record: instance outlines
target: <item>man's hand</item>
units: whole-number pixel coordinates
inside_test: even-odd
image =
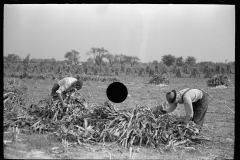
[[[162,104],[159,108],[159,109],[161,113],[162,114],[166,114],[167,113],[166,110],[165,111]]]
[[[164,110],[162,105],[161,105],[159,106],[158,106],[151,108],[152,113],[156,116],[154,117],[158,117],[160,115],[168,113]]]
[[[63,101],[62,96],[62,95],[58,93],[59,98],[62,104],[63,109],[64,108],[67,108],[67,104]]]
[[[190,121],[186,123],[186,128],[187,128],[191,131],[196,134],[199,134],[200,130],[193,121]],[[192,124],[192,125],[189,124],[193,123]]]

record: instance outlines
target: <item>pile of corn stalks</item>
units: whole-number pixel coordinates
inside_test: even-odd
[[[181,69],[179,68],[178,67],[176,73],[176,77],[179,77],[177,78],[182,77]]]
[[[119,82],[120,80],[118,78],[114,77],[104,77],[100,76],[88,75],[78,75],[77,78],[82,80],[83,81],[93,81],[108,82]]]
[[[228,76],[226,75],[214,75],[214,77],[207,81],[207,85],[211,87],[214,87],[222,85],[229,86],[230,80]]]
[[[17,86],[15,83],[15,79],[4,79],[3,101],[4,101],[4,130],[8,130],[7,129],[17,125],[24,125],[26,124],[22,124],[22,119],[24,119],[28,116],[27,115],[25,108],[24,108],[27,104],[27,87],[23,85],[18,84]]]
[[[182,123],[182,118],[178,118],[173,116],[167,115],[161,115],[157,117],[152,113],[151,109],[145,106],[137,106],[131,111],[125,111],[127,110],[118,111],[110,102],[106,102],[103,104],[96,104],[91,106],[87,103],[84,105],[88,108],[84,115],[80,109],[76,109],[72,110],[68,116],[64,116],[58,123],[58,128],[53,134],[60,139],[67,139],[68,141],[72,141],[80,143],[94,143],[117,142],[125,147],[129,147],[133,145],[149,146],[153,146],[155,148],[161,147],[163,149],[167,149],[181,145],[190,145],[196,142],[191,141],[191,137],[196,135],[195,124],[190,122],[187,126]]]
[[[143,106],[137,106],[130,112],[125,112],[119,113],[117,117],[113,120],[108,123],[105,130],[104,129],[102,133],[104,137],[102,140],[115,141],[126,147],[129,147],[133,145],[139,145],[152,146],[156,148],[160,147],[167,150],[170,146],[175,146],[187,143],[188,145],[191,143],[190,138],[196,134],[194,123],[190,123],[187,127],[181,123],[183,118],[178,118],[168,115],[163,115],[156,118],[154,114],[152,113],[150,108]]]
[[[18,126],[20,130],[25,127],[32,131],[41,133],[45,132],[49,132],[60,140],[64,139],[71,142],[84,143],[96,143],[115,142],[127,147],[134,145],[148,146],[152,146],[155,148],[168,149],[177,147],[178,146],[188,146],[195,143],[192,137],[196,135],[195,127],[195,123],[189,123],[187,126],[182,123],[182,118],[173,116],[167,114],[158,116],[154,115],[151,109],[145,106],[136,106],[132,111],[124,110],[118,110],[108,101],[102,104],[90,104],[84,99],[75,93],[69,92],[64,98],[65,103],[68,104],[68,108],[63,109],[59,100],[54,100],[49,97],[42,100],[37,104],[33,104],[26,109],[24,109],[25,113],[21,117],[17,116],[9,122],[12,125]],[[9,120],[9,117],[4,115],[4,122]]]
[[[200,73],[197,68],[198,67],[194,67],[190,76],[190,77],[197,78],[195,77],[200,77]]]
[[[153,75],[153,76],[152,80],[151,78],[148,84],[157,84],[155,85],[163,84],[169,84],[169,75],[167,74],[157,74]]]

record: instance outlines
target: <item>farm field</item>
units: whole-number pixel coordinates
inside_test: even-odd
[[[50,149],[54,147],[61,147],[61,144],[56,142],[53,138],[47,137],[47,135],[34,133],[19,133],[19,142],[15,144],[7,143],[7,145],[4,149],[4,157],[14,159],[18,158],[25,159],[30,158],[45,159],[52,158],[56,159],[61,158],[65,159],[69,158],[74,159],[187,159],[210,160],[218,157],[223,159],[232,158],[234,157],[234,140],[235,138],[234,124],[235,113],[231,112],[235,110],[235,78],[233,74],[231,77],[231,83],[229,87],[222,89],[214,87],[207,87],[207,78],[171,78],[168,86],[161,87],[153,84],[147,84],[151,77],[144,77],[122,76],[117,77],[126,85],[130,96],[122,103],[118,104],[114,104],[118,110],[133,109],[135,105],[145,105],[151,108],[152,107],[161,104],[165,101],[165,93],[174,89],[179,90],[185,88],[199,88],[208,92],[211,96],[211,98],[204,125],[208,129],[202,131],[204,134],[210,136],[212,140],[195,150],[188,149],[172,151],[161,153],[158,150],[151,147],[144,147],[134,146],[132,157],[129,157],[129,150],[121,146],[114,143],[113,144],[81,145],[70,144],[68,153],[60,153],[56,156],[51,153]],[[17,79],[20,83],[25,84],[28,88],[28,98],[32,100],[32,103],[36,103],[49,94],[53,85],[58,80],[47,80]],[[103,103],[108,100],[106,94],[106,90],[110,82],[104,82],[84,81],[84,86],[79,92],[90,104],[95,103]],[[180,105],[172,114],[176,114],[185,115],[184,107]],[[6,133],[3,140],[10,141],[11,139],[10,135]]]

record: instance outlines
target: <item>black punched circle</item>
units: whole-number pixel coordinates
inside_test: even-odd
[[[111,83],[108,87],[106,91],[107,96],[109,100],[115,103],[120,103],[124,101],[127,97],[128,96],[128,92],[127,88],[123,83],[119,82],[114,82],[112,83]]]

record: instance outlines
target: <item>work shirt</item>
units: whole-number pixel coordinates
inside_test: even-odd
[[[63,80],[58,81],[58,85],[60,86],[58,90],[57,89],[56,93],[60,93],[60,94],[64,91],[68,89],[73,83],[77,81],[77,79],[72,77],[66,77],[62,79]]]
[[[174,103],[169,103],[170,107],[165,110],[169,113],[175,110],[179,102],[179,104],[184,104],[185,111],[186,113],[186,117],[191,118],[192,118],[194,113],[193,112],[193,108],[192,103],[193,103],[199,100],[200,99],[202,99],[203,93],[201,90],[197,89],[191,89],[188,91],[186,91],[190,88],[186,88],[186,89],[181,90],[178,92],[177,93],[176,99]],[[184,93],[184,97],[183,95]]]

